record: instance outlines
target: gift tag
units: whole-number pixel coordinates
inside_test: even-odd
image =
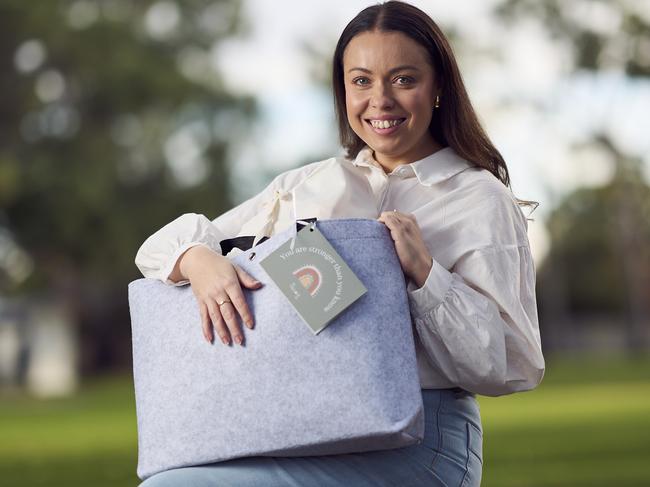
[[[283,293],[315,335],[328,325],[330,321],[367,292],[366,288],[318,229],[314,221],[303,227],[286,242],[262,260],[259,263]]]

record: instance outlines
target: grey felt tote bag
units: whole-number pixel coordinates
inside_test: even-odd
[[[256,322],[253,331],[242,326],[245,337],[244,346],[225,346],[218,340],[209,345],[202,336],[198,306],[190,286],[174,287],[152,279],[134,280],[129,286],[138,441],[138,476],[143,479],[164,470],[250,456],[300,456],[336,454],[396,448],[421,442],[424,432],[424,416],[405,281],[388,229],[376,220],[355,218],[317,221],[317,227],[369,291],[336,317],[325,329],[315,336],[257,262],[297,233],[294,226],[233,257],[232,261],[265,284],[259,290],[243,290]]]

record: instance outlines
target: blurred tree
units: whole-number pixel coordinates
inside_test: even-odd
[[[650,77],[650,12],[647,0],[621,0],[617,1],[601,0],[579,0],[568,2],[561,0],[504,0],[497,7],[495,11],[501,19],[509,23],[520,22],[527,18],[540,20],[552,38],[566,41],[566,46],[571,52],[575,69],[594,71],[620,69],[631,77]]]
[[[641,169],[641,161],[630,155],[626,149],[607,136],[595,131],[585,144],[599,147],[616,165],[615,177],[609,185],[594,189],[578,189],[564,198],[550,216],[548,226],[551,238],[551,250],[539,273],[539,293],[542,303],[540,314],[549,318],[540,321],[551,336],[563,336],[553,330],[571,325],[571,314],[604,313],[620,317],[625,325],[627,349],[636,350],[646,347],[650,317],[650,262],[648,253],[650,248],[650,194]],[[593,73],[620,72],[629,78],[648,81],[650,77],[650,12],[647,1],[631,1],[581,0],[570,2],[559,0],[505,0],[498,5],[495,12],[506,25],[534,18],[546,30],[550,39],[562,42],[571,56],[571,72],[584,71]]]
[[[549,254],[538,272],[539,288],[546,290],[546,299],[557,300],[544,308],[548,326],[567,326],[566,316],[598,314],[613,317],[612,322],[626,322],[627,349],[634,350],[646,347],[644,330],[649,311],[650,283],[650,187],[643,180],[640,160],[622,159],[604,135],[595,141],[612,154],[612,160],[617,162],[615,174],[611,182],[604,186],[595,188],[580,188],[566,196],[550,215],[547,222],[551,243]],[[562,285],[562,294],[556,294],[558,285]]]
[[[215,216],[231,205],[228,196],[228,172],[225,160],[231,143],[256,110],[252,100],[228,94],[212,61],[221,40],[240,32],[240,5],[238,0],[137,1],[133,0],[89,0],[34,2],[2,0],[0,7],[0,180],[0,238],[0,286],[4,293],[44,293],[62,300],[75,314],[81,327],[85,368],[113,365],[119,354],[129,354],[129,321],[125,286],[140,276],[133,262],[136,251],[147,236],[182,213],[196,211]]]

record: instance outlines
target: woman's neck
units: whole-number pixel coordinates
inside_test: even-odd
[[[390,155],[378,153],[373,149],[372,155],[375,160],[384,170],[386,174],[391,173],[396,167],[418,161],[440,150],[444,147],[432,138],[431,138],[419,147],[415,147],[406,153],[394,157]]]

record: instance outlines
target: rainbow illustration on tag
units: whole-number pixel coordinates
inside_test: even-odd
[[[343,312],[368,291],[349,266],[315,225],[304,226],[294,234],[293,228],[288,229],[282,238],[286,240],[258,262],[314,335],[318,335]]]
[[[299,281],[308,293],[312,296],[316,294],[321,286],[322,280],[322,274],[314,265],[306,265],[294,271],[293,274]]]

